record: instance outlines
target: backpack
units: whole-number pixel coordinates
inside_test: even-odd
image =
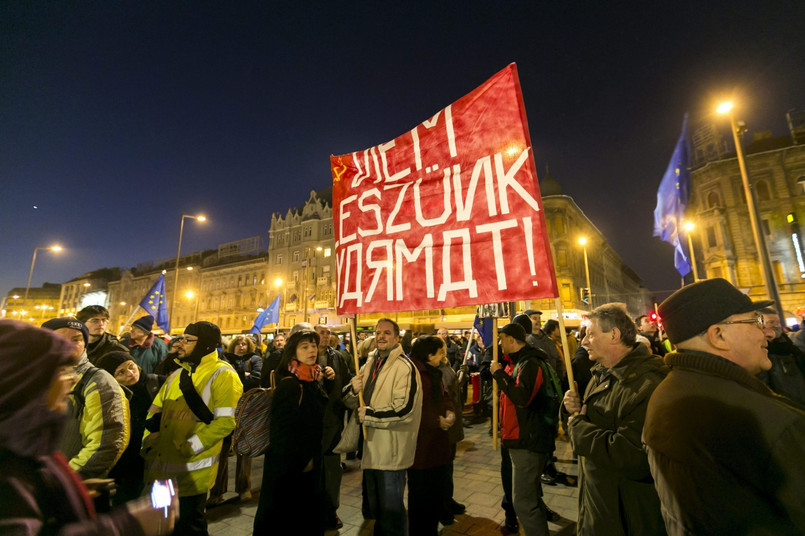
[[[273,395],[273,388],[252,388],[243,395],[238,403],[235,416],[236,424],[233,434],[233,449],[237,455],[255,457],[263,454],[268,450],[271,406]]]
[[[249,390],[242,396],[237,405],[235,415],[236,425],[233,433],[232,448],[236,454],[244,456],[257,457],[267,452],[270,440],[269,436],[271,409],[274,389],[276,389],[274,371],[271,371],[269,388],[254,388]],[[301,404],[303,390],[298,401]]]
[[[544,383],[544,391],[543,398],[547,407],[547,411],[541,413],[541,417],[544,423],[556,429],[559,421],[559,413],[563,396],[559,379],[553,367],[546,361],[540,359],[540,367],[543,371]]]

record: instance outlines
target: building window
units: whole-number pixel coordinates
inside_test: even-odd
[[[713,226],[707,226],[707,239],[709,248],[715,248],[718,246],[715,227]]]
[[[561,286],[561,295],[562,301],[568,302],[572,301],[571,298],[571,294],[570,285],[564,282]]]
[[[293,260],[294,262],[298,262],[300,259],[300,252],[298,251],[294,251],[293,256]]]
[[[323,255],[324,257],[328,257],[332,255],[332,252],[330,247],[326,248],[325,247]]]
[[[767,182],[762,180],[756,182],[755,189],[758,201],[769,201],[771,198],[771,196]]]
[[[557,250],[557,262],[558,266],[563,266],[561,267],[567,266],[567,250],[564,248],[560,248],[558,249]]]
[[[721,266],[717,266],[710,269],[711,275],[712,273],[712,278],[722,278],[723,276],[723,272]]]
[[[282,254],[278,254],[276,258],[276,264],[278,265],[282,265],[283,263],[283,256]]]
[[[242,286],[243,283],[242,276],[239,275],[238,278],[237,286],[239,287]]]
[[[560,235],[565,233],[564,223],[563,220],[562,216],[556,216],[554,219],[554,230],[557,235]]]
[[[301,241],[301,230],[295,230],[293,233],[293,239],[294,243]]]
[[[331,236],[333,232],[333,226],[332,222],[328,222],[323,225],[323,235],[326,236]]]
[[[306,225],[303,229],[303,236],[306,238],[312,236],[312,226],[310,225]]]
[[[769,223],[768,219],[763,218],[761,221],[762,226],[764,234],[767,236],[765,237],[771,238],[771,232]]]
[[[721,200],[719,194],[715,191],[712,191],[707,194],[707,209],[720,208],[722,207]]]
[[[292,278],[294,282],[297,282],[299,278],[299,272],[297,271],[293,271]]]

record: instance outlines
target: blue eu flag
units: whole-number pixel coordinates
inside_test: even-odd
[[[252,333],[259,334],[264,326],[267,324],[275,324],[279,322],[280,295],[279,293],[274,301],[265,309],[259,313],[254,322],[254,324],[250,331]]]
[[[158,326],[167,333],[169,333],[169,323],[167,307],[165,301],[165,280],[164,275],[162,273],[149,291],[138,305],[153,316]]]
[[[473,324],[473,326],[481,336],[483,343],[485,347],[489,346],[492,342],[493,336],[493,320],[491,317],[481,318],[476,314]]]
[[[690,257],[682,223],[689,201],[690,178],[689,163],[689,141],[687,131],[687,113],[683,121],[682,131],[657,193],[657,205],[654,212],[654,235],[673,245],[675,249],[675,267],[682,277],[688,274],[691,270]]]

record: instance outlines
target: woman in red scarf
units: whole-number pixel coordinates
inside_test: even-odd
[[[0,534],[31,535],[45,534],[94,535],[163,535],[172,531],[179,501],[175,497],[164,518],[162,510],[153,509],[148,498],[132,501],[115,509],[108,515],[96,515],[88,488],[69,466],[64,456],[56,448],[65,422],[69,394],[76,380],[74,366],[81,354],[75,345],[57,333],[14,321],[0,320]]]
[[[275,534],[320,535],[324,533],[321,503],[321,474],[323,417],[329,389],[333,387],[334,371],[329,367],[322,368],[317,362],[319,338],[315,331],[303,329],[291,334],[275,372],[276,386],[272,402],[269,432],[270,442],[266,457],[260,498],[254,524],[254,535]]]

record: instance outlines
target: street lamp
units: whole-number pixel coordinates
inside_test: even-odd
[[[180,220],[180,229],[175,266],[175,274],[173,290],[173,296],[171,300],[170,322],[170,326],[173,326],[174,322],[174,315],[178,292],[178,281],[180,256],[183,233],[184,220],[187,218],[193,219],[199,222],[203,222],[206,221],[206,217],[202,215],[189,215],[182,212]]]
[[[60,252],[63,248],[57,244],[52,246],[38,246],[34,248],[32,260],[30,268],[24,296],[23,304],[25,304],[28,298],[29,290],[37,254],[38,250],[50,250],[54,252]]]
[[[308,291],[309,269],[311,263],[310,252],[311,248],[307,246],[306,253],[305,276],[304,293],[303,297],[304,303],[304,312],[303,316],[304,318],[303,322],[308,322],[308,301],[309,301],[307,293]],[[323,249],[320,245],[315,247],[314,257],[315,259],[316,252],[321,252]]]
[[[586,247],[587,241],[586,237],[579,237],[578,242],[583,248],[583,253],[585,270],[587,290],[589,302],[588,305],[589,309],[592,310],[592,297],[590,277],[589,266],[588,262],[587,249]]]
[[[775,302],[775,306],[782,319],[784,315],[781,300],[772,269],[768,249],[764,235],[759,226],[760,216],[757,206],[753,187],[750,185],[750,181],[739,136],[743,131],[743,125],[739,127],[732,112],[733,108],[733,102],[726,102],[718,105],[717,112],[728,115],[732,132],[746,199],[749,211],[750,221],[759,259],[761,263],[762,273],[768,296]]]
[[[690,255],[692,271],[693,271],[694,282],[698,281],[698,275],[693,246],[692,241],[691,233],[695,227],[693,223],[689,221],[684,223],[684,229],[686,232],[686,234]]]
[[[194,324],[197,320],[197,317],[200,299],[200,296],[196,296],[196,295],[192,290],[188,290],[185,294],[185,297],[191,300],[195,298],[195,303],[193,317],[192,321]]]

